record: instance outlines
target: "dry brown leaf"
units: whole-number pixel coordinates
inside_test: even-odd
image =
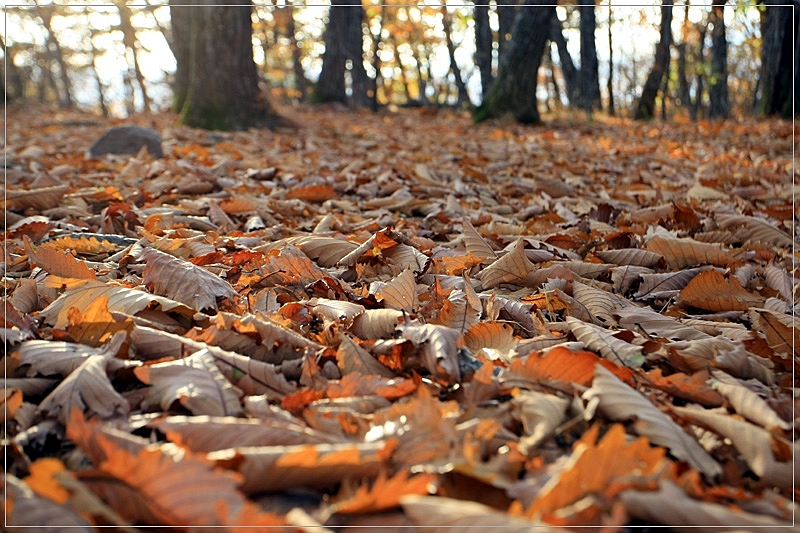
[[[518,239],[510,251],[499,259],[483,270],[476,276],[481,282],[484,289],[490,289],[504,283],[523,283],[535,267],[525,255],[524,246],[524,240]]]
[[[737,311],[744,311],[751,307],[763,305],[763,299],[745,290],[734,276],[727,277],[715,270],[707,270],[696,275],[680,292],[678,298],[678,303],[684,307],[694,307],[714,312]]]
[[[175,401],[196,415],[229,416],[239,415],[242,411],[237,392],[221,373],[209,351],[205,349],[197,352],[190,356],[176,361],[161,363],[139,367],[134,370],[136,377],[153,388],[147,390],[151,404],[160,405],[163,410],[168,410]]]
[[[376,477],[384,466],[387,455],[386,443],[380,442],[367,443],[309,444],[305,445],[242,447],[215,451],[207,454],[208,461],[215,465],[238,472],[243,479],[240,488],[246,495],[269,491],[277,491],[295,487],[330,488],[347,479],[359,479]]]
[[[371,287],[371,291],[375,294],[378,299],[383,301],[386,306],[390,308],[411,313],[419,307],[419,302],[417,293],[415,277],[411,270],[407,269],[391,280],[385,283],[379,283]]]
[[[583,398],[588,402],[587,413],[591,414],[596,407],[605,416],[614,421],[635,420],[631,426],[636,433],[647,437],[655,444],[669,448],[670,452],[676,457],[687,462],[712,480],[721,474],[722,469],[706,451],[696,441],[645,397],[634,389],[625,384],[604,368],[599,365],[595,369],[595,375],[591,388],[583,394]]]
[[[106,374],[107,358],[101,355],[91,355],[84,360],[79,367],[72,372],[39,404],[38,410],[44,415],[58,418],[60,422],[66,424],[74,412],[87,412],[105,419],[117,416],[127,416],[130,407],[128,402],[125,398],[115,391]]]
[[[692,239],[671,239],[657,236],[650,239],[647,244],[647,249],[664,257],[669,268],[677,270],[703,265],[711,265],[721,267],[728,267],[735,259],[731,254],[718,245],[698,242]]]
[[[53,247],[45,245],[35,245],[27,236],[23,236],[23,240],[29,261],[49,273],[63,278],[67,278],[87,280],[92,280],[96,279],[96,273],[91,269],[82,261],[67,253],[62,252]]]
[[[343,375],[353,372],[365,375],[375,375],[392,378],[395,374],[388,368],[380,363],[368,352],[363,348],[357,344],[348,336],[344,334],[340,334],[340,343],[336,354],[337,360],[337,364]]]
[[[795,480],[800,473],[800,467],[796,463],[792,464],[791,457],[798,452],[797,445],[775,436],[765,430],[747,422],[730,416],[726,413],[715,413],[700,408],[686,407],[672,407],[673,411],[689,420],[709,428],[730,440],[754,472],[768,483],[785,488],[789,488],[793,486]],[[782,448],[788,450],[786,457],[775,458],[774,448]]]
[[[235,302],[238,295],[228,282],[202,268],[152,248],[146,248],[140,257],[146,264],[143,273],[143,283],[152,287],[153,293],[173,299],[199,311],[206,309],[217,310],[218,306],[217,298],[224,298]]]
[[[108,310],[108,297],[104,295],[90,303],[83,311],[72,307],[68,312],[69,325],[65,328],[70,337],[76,342],[91,346],[100,346],[116,334],[120,332],[130,335],[134,327],[133,319],[127,318],[120,320],[115,318]]]
[[[71,308],[84,309],[88,308],[92,302],[103,296],[108,297],[108,310],[113,313],[118,312],[128,315],[135,315],[142,311],[160,307],[161,312],[169,312],[191,318],[195,310],[177,301],[147,293],[143,291],[107,284],[97,281],[88,281],[67,291],[40,313],[47,323],[58,329],[64,329],[69,323],[68,313]]]

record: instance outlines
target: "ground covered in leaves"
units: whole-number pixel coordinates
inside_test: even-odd
[[[715,124],[552,123],[530,129],[503,122],[474,126],[467,117],[411,111],[370,115],[331,109],[293,111],[299,131],[220,133],[177,127],[170,115],[129,120],[160,130],[165,157],[85,156],[90,144],[111,124],[92,117],[10,109],[8,114],[4,244],[5,511],[9,526],[121,525],[127,532],[153,525],[324,526],[333,530],[359,525],[512,527],[557,526],[706,525],[750,530],[793,523],[797,339],[791,123],[777,121]]]

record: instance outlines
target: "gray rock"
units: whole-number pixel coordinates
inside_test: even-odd
[[[152,157],[159,158],[163,157],[160,135],[153,129],[136,126],[118,126],[107,130],[91,147],[89,151],[90,158],[106,154],[137,154],[142,146],[146,146],[149,153]]]

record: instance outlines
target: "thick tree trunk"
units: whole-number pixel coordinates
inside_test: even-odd
[[[792,39],[793,27],[797,33],[799,13],[792,17],[793,10],[791,6],[786,7],[777,5],[786,3],[779,0],[764,0],[766,9],[762,16],[762,60],[759,89],[756,102],[756,111],[764,116],[778,114],[789,119],[793,113],[792,105],[797,106],[800,91],[796,91],[793,99],[793,81],[797,83],[797,67],[792,63],[793,46]]]
[[[571,105],[578,105],[580,96],[579,74],[578,70],[575,66],[567,47],[567,42],[563,35],[562,26],[562,22],[556,17],[552,17],[550,39],[556,44],[559,55],[559,59],[567,90],[567,96]]]
[[[475,62],[479,70],[481,79],[481,99],[483,100],[488,94],[492,81],[492,33],[489,21],[489,9],[487,3],[481,0],[476,0],[476,4],[474,8],[475,34],[476,43]]]
[[[173,48],[178,62],[175,87],[175,106],[183,124],[207,129],[240,130],[250,127],[282,125],[287,122],[274,113],[271,105],[259,88],[259,80],[255,63],[253,59],[251,5],[241,5],[241,0],[170,0],[173,36]]]
[[[498,23],[499,27],[498,34],[498,49],[499,57],[502,57],[508,47],[511,37],[512,29],[517,11],[517,0],[496,0],[497,5]]]
[[[724,6],[727,0],[713,0],[710,21],[713,26],[712,31],[711,70],[709,94],[709,118],[716,119],[727,119],[730,115],[730,105],[728,96],[727,44],[724,16]]]
[[[325,50],[322,68],[314,93],[314,101],[318,103],[331,102],[348,103],[346,80],[347,65],[349,60],[353,104],[367,107],[370,103],[367,95],[368,85],[366,72],[363,65],[362,40],[362,26],[363,10],[360,4],[354,6],[349,0],[332,0],[328,23],[325,32]]]
[[[595,39],[596,22],[595,11],[595,0],[578,0],[578,7],[580,14],[580,51],[581,61],[580,74],[581,106],[587,113],[591,113],[593,109],[601,109],[601,104],[599,84],[598,63]]]
[[[653,119],[655,110],[655,100],[663,78],[667,70],[667,65],[669,61],[669,50],[671,42],[671,31],[672,11],[673,5],[671,0],[662,0],[662,9],[660,39],[657,45],[654,65],[647,78],[641,95],[635,107],[634,114],[634,120]]]
[[[538,71],[551,30],[551,22],[556,12],[551,2],[547,0],[526,0],[523,7],[518,12],[512,30],[512,38],[505,53],[501,55],[497,78],[493,84],[488,97],[477,111],[475,117],[476,121],[511,113],[519,123],[540,123],[540,117],[537,107],[536,91],[538,80]]]

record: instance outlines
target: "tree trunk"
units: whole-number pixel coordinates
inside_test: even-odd
[[[450,68],[454,76],[457,89],[457,102],[456,107],[459,107],[470,102],[463,76],[459,67],[456,62],[455,53],[455,45],[452,38],[451,25],[450,17],[446,6],[442,5],[441,11],[443,15],[443,22],[445,34],[448,53],[450,61]]]
[[[318,103],[331,102],[348,103],[346,76],[349,61],[353,104],[367,107],[370,103],[367,95],[368,85],[366,73],[363,64],[362,39],[362,26],[363,10],[360,3],[354,6],[349,0],[332,0],[328,23],[325,32],[325,50],[322,68],[315,90],[313,100]]]
[[[474,9],[475,33],[476,44],[475,61],[480,73],[481,81],[481,101],[485,98],[489,91],[492,81],[492,33],[489,21],[489,12],[488,5],[480,0],[477,0]]]
[[[648,76],[641,95],[635,107],[634,120],[653,119],[655,110],[655,100],[663,78],[667,70],[667,65],[669,61],[669,50],[671,42],[671,31],[672,11],[673,5],[671,0],[662,0],[662,8],[660,38],[656,48],[655,61],[653,67]]]
[[[580,14],[580,50],[581,62],[580,73],[581,106],[589,115],[595,109],[601,109],[601,104],[599,84],[598,63],[595,39],[596,22],[595,11],[595,0],[578,0],[578,7]]]
[[[170,0],[173,37],[173,49],[178,62],[175,87],[175,103],[181,122],[187,125],[206,129],[241,130],[250,127],[286,125],[287,121],[278,116],[258,86],[259,80],[255,63],[253,59],[251,5],[241,5],[241,0]]]
[[[493,84],[488,97],[477,111],[475,117],[476,121],[511,113],[519,123],[540,123],[540,117],[537,107],[536,93],[538,80],[538,71],[551,30],[551,22],[556,13],[555,8],[549,0],[525,0],[524,7],[518,11],[512,30],[512,38],[505,54],[501,55],[497,78]]]
[[[566,40],[563,35],[562,26],[561,21],[556,17],[552,17],[550,38],[556,45],[558,50],[561,67],[567,89],[567,97],[571,105],[579,105],[579,99],[580,89],[579,82],[579,74],[578,70],[574,65],[572,58],[568,50]]]
[[[615,116],[615,102],[613,88],[613,78],[614,64],[613,57],[612,34],[612,29],[613,21],[611,7],[611,0],[608,0],[608,38],[609,60],[609,71],[607,81],[608,103],[608,114],[611,116]]]
[[[36,2],[37,12],[42,20],[47,33],[45,36],[45,46],[47,61],[46,68],[54,91],[60,107],[64,108],[73,106],[73,102],[71,94],[72,90],[71,83],[69,79],[68,72],[63,50],[61,47],[56,34],[52,30],[51,24],[54,8],[52,5],[40,5]],[[56,84],[52,71],[51,61],[53,60],[58,64],[60,88],[60,91]]]
[[[713,0],[710,21],[713,25],[712,31],[711,70],[709,94],[709,118],[716,119],[727,119],[730,115],[730,105],[728,95],[727,72],[727,43],[724,16],[724,6],[727,0]]]
[[[308,88],[308,81],[305,75],[301,60],[301,50],[298,42],[296,38],[296,29],[294,17],[295,7],[293,4],[288,7],[291,9],[288,19],[288,25],[287,32],[290,40],[292,52],[292,65],[295,82],[295,88],[299,94],[299,101],[302,102],[306,100]]]
[[[143,98],[143,107],[146,112],[151,111],[151,100],[147,92],[144,75],[141,70],[139,60],[137,49],[137,39],[135,29],[131,22],[131,11],[124,3],[117,1],[116,5],[120,16],[120,26],[123,36],[123,43],[130,57],[126,57],[129,70],[133,70],[136,79]]]
[[[764,0],[766,9],[762,16],[762,62],[760,76],[760,90],[757,97],[757,113],[764,115],[779,114],[785,118],[790,118],[793,112],[792,104],[798,105],[798,93],[792,99],[793,81],[797,83],[796,65],[792,63],[793,46],[792,39],[793,30],[797,31],[799,13],[793,18],[793,8],[775,5],[786,3],[779,0]]]
[[[380,20],[377,35],[372,35],[373,44],[372,57],[372,66],[375,72],[375,76],[371,83],[370,93],[371,100],[370,104],[372,112],[377,112],[379,108],[378,92],[379,82],[381,78],[381,64],[379,52],[382,39],[382,35],[385,12],[385,6],[383,3],[380,8],[379,19]]]
[[[690,117],[692,121],[696,121],[701,113],[703,108],[704,80],[703,70],[697,67],[696,72],[696,94],[690,108]],[[700,65],[704,59],[704,47],[707,30],[707,25],[700,25],[698,29],[699,37],[699,42],[697,51],[695,55],[695,64]]]
[[[498,34],[498,54],[501,58],[508,47],[511,38],[511,34],[517,10],[517,0],[496,0],[497,5],[498,23],[499,27]]]

